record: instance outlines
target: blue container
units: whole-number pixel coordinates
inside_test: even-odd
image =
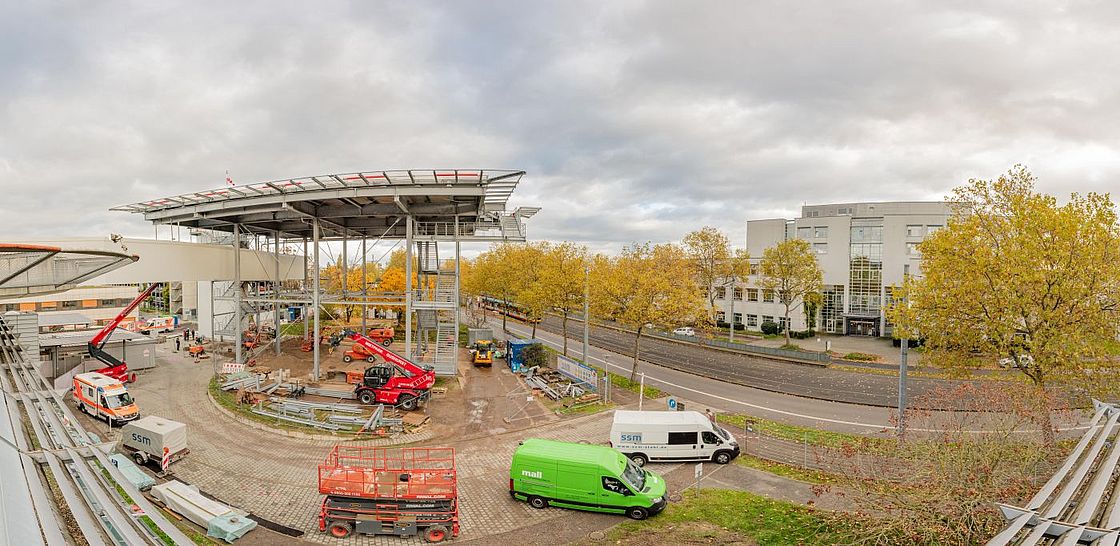
[[[530,339],[509,338],[508,343],[508,354],[507,361],[510,367],[513,372],[519,372],[524,364],[524,351],[526,347],[540,343],[540,340]]]

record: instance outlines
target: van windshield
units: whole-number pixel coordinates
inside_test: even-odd
[[[117,395],[106,397],[106,402],[108,407],[114,409],[126,406],[132,405],[133,401],[127,392]]]
[[[730,440],[730,435],[726,430],[721,427],[717,426],[713,426],[714,432],[726,441],[726,440]]]
[[[644,472],[631,461],[627,460],[627,465],[623,472],[622,478],[630,485],[632,489],[639,492],[644,489],[646,476]]]

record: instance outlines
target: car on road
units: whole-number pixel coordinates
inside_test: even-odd
[[[695,337],[696,333],[694,328],[685,326],[687,327],[680,327],[673,330],[673,334],[678,335]]]

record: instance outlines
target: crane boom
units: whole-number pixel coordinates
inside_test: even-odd
[[[102,349],[111,334],[128,315],[143,301],[149,296],[159,284],[153,283],[129,304],[111,321],[104,326],[87,344],[88,354],[109,366],[105,369],[121,367],[120,374],[127,373],[126,364]],[[119,379],[118,374],[107,373],[102,370],[98,371]]]
[[[371,353],[378,355],[387,363],[398,369],[408,377],[416,380],[410,388],[430,389],[434,384],[435,376],[433,371],[429,368],[421,367],[410,360],[390,350],[361,333],[353,332],[349,336],[356,343]]]

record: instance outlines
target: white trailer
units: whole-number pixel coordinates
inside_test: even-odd
[[[611,446],[620,451],[641,467],[649,461],[711,461],[725,465],[740,454],[740,448],[732,435],[726,430],[713,423],[703,414],[693,411],[636,411],[616,410],[610,434]]]
[[[127,424],[122,428],[121,445],[122,451],[129,455],[138,465],[143,465],[149,461],[154,461],[157,467],[162,468],[162,462],[166,454],[169,464],[179,460],[188,453],[186,424],[156,416],[147,416]]]

